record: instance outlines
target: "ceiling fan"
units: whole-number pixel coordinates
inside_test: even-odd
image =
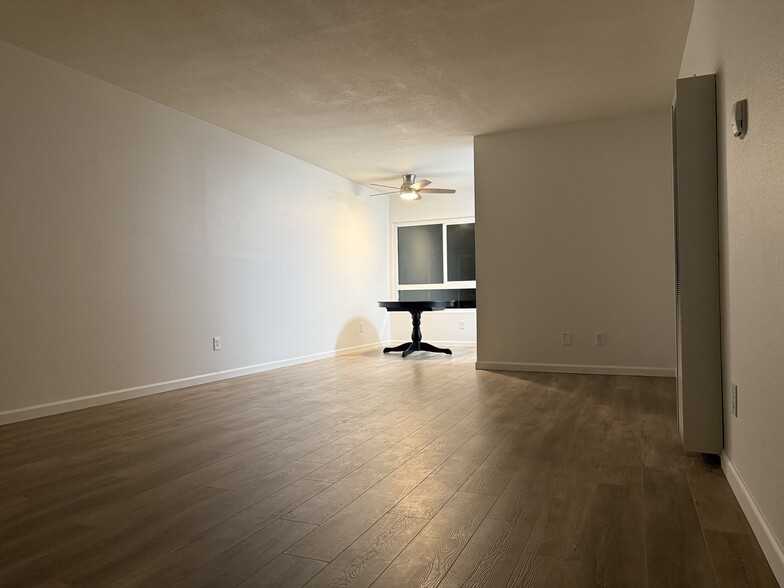
[[[372,194],[369,196],[379,196],[384,195],[399,194],[402,199],[407,200],[422,200],[421,194],[454,194],[456,190],[450,189],[426,188],[432,182],[426,179],[416,181],[415,174],[402,174],[403,182],[399,188],[378,184],[371,184],[369,185],[380,187],[393,189],[395,191],[391,192]]]

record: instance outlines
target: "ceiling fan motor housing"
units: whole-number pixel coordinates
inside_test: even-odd
[[[416,175],[412,174],[403,174],[402,176],[404,180],[402,186],[401,184],[401,189],[404,189],[411,185],[415,183],[416,177]]]

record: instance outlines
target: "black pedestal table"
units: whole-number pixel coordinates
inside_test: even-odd
[[[422,341],[422,337],[420,328],[422,312],[431,311],[439,311],[454,306],[454,301],[378,301],[379,307],[386,308],[388,312],[397,312],[406,311],[411,314],[413,328],[411,337],[413,341],[394,347],[390,347],[384,348],[383,353],[402,351],[402,357],[404,358],[415,351],[425,351],[443,353],[451,355],[451,349],[439,348]]]

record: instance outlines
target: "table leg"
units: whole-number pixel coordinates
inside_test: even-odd
[[[404,358],[406,357],[415,351],[418,351],[420,348],[420,343],[418,342],[412,342],[408,344],[408,348],[404,351],[403,350],[402,357]]]
[[[400,351],[404,351],[412,344],[409,342],[393,347],[388,347],[384,348],[383,353],[396,352]]]
[[[439,352],[451,355],[452,353],[450,349],[446,348],[439,348],[425,342],[421,342],[419,345],[419,348],[424,351]]]
[[[412,325],[413,327],[411,336],[413,344],[417,345],[417,351],[418,349],[418,345],[421,341],[422,337],[420,328],[421,322],[421,311],[410,311],[412,318]]]

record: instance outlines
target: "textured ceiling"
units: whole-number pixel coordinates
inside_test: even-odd
[[[0,39],[275,148],[362,183],[398,179],[397,174],[410,172],[433,179],[436,185],[472,186],[472,135],[650,110],[670,104],[692,11],[690,0],[29,0],[0,0]]]

